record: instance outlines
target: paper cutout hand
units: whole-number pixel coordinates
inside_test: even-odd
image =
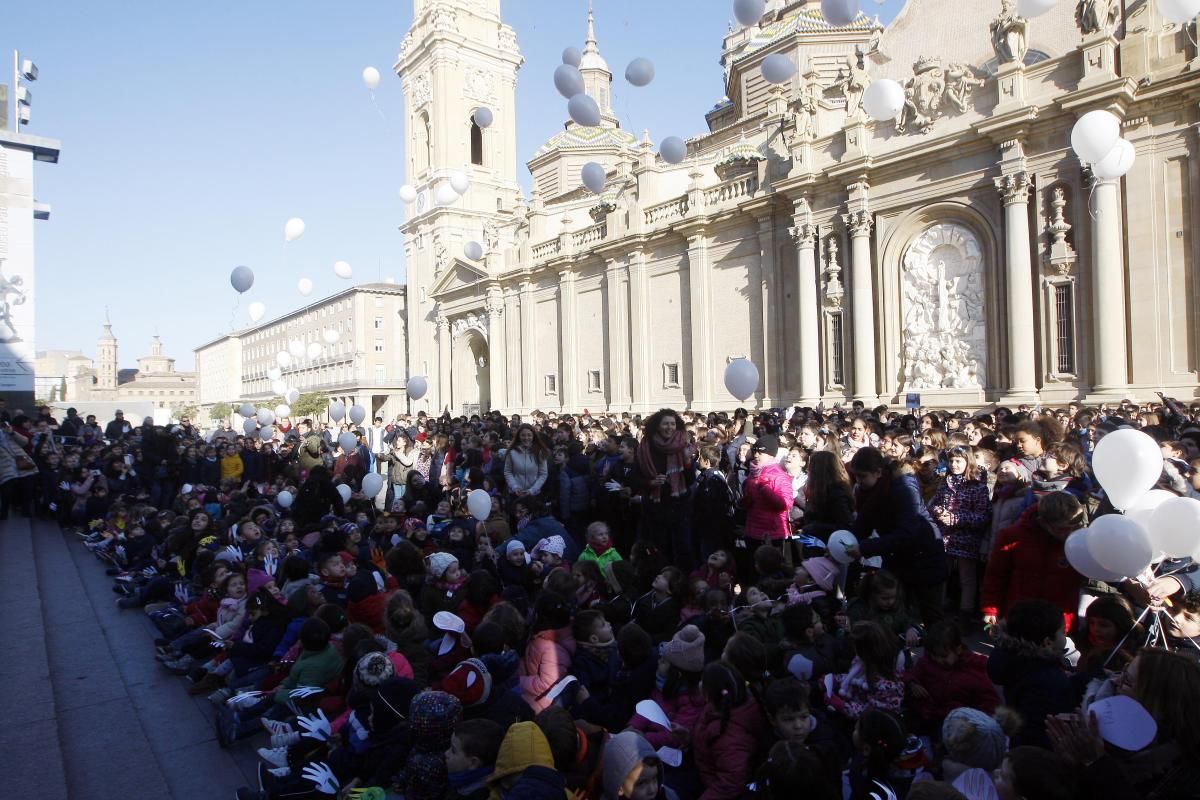
[[[322,762],[306,765],[302,772],[302,776],[314,783],[317,790],[325,794],[335,795],[340,787],[340,783],[328,765]]]
[[[298,717],[297,722],[304,732],[301,736],[321,742],[327,741],[332,733],[331,724],[322,710],[318,709],[315,715]]]

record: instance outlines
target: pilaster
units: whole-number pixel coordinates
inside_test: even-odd
[[[691,408],[706,411],[713,407],[713,377],[714,361],[712,327],[712,308],[711,269],[707,231],[701,228],[688,237],[688,278],[690,297],[691,360],[691,375],[692,387]]]
[[[560,275],[558,291],[559,307],[562,375],[560,379],[560,397],[563,409],[571,413],[577,413],[582,406],[578,403],[579,391],[578,342],[576,305],[576,272],[569,266]]]
[[[867,208],[865,197],[851,204],[861,206],[843,216],[843,221],[850,233],[851,241],[851,268],[850,273],[851,317],[853,353],[852,373],[853,377],[853,396],[871,405],[878,397],[876,382],[877,373],[875,339],[875,317],[871,237],[873,226],[873,216]]]
[[[797,344],[800,375],[800,403],[810,405],[816,404],[820,397],[820,308],[817,283],[816,248],[817,227],[813,225],[810,205],[805,197],[795,203],[794,226],[788,230],[797,248],[797,311],[799,327],[799,340]]]
[[[994,179],[994,184],[1003,197],[1005,220],[1005,241],[1006,333],[1008,370],[1005,402],[1029,402],[1036,393],[1035,347],[1030,339],[1036,335],[1034,320],[1034,292],[1028,212],[1028,201],[1031,184],[1030,174],[1023,170],[1023,157],[1019,163],[1012,166],[1013,171]]]
[[[606,326],[604,332],[607,349],[607,369],[608,407],[609,411],[624,411],[629,409],[631,401],[629,366],[630,342],[629,304],[627,295],[628,271],[624,264],[616,259],[607,259],[604,277],[604,284],[606,308]]]

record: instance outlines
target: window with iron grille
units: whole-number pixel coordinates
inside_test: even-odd
[[[664,363],[663,367],[664,381],[664,388],[679,388],[680,384],[680,374],[679,365],[676,361],[675,363]]]
[[[601,380],[601,374],[600,370],[588,370],[588,389],[589,393],[598,393],[602,391]]]
[[[844,385],[843,338],[842,317],[841,313],[833,313],[830,318],[830,335],[831,349],[829,363],[832,383],[836,385]]]
[[[545,395],[557,395],[557,380],[556,375],[548,374],[545,377]]]
[[[1073,285],[1068,283],[1055,286],[1056,330],[1057,362],[1057,372],[1067,374],[1074,374],[1076,370],[1075,365],[1075,325],[1073,305]]]

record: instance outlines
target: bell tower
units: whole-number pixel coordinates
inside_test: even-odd
[[[440,312],[432,290],[456,260],[467,263],[482,276],[501,268],[506,226],[522,197],[516,174],[515,90],[517,73],[523,62],[514,30],[500,20],[500,0],[414,0],[414,21],[403,41],[394,70],[403,83],[407,135],[405,143],[406,182],[416,189],[417,200],[405,208],[407,218],[399,228],[405,236],[409,376],[425,375],[429,388],[426,397],[413,403],[413,409],[439,413],[451,403],[447,365],[440,364],[451,354],[449,322]],[[476,240],[487,250],[483,259],[472,261],[464,255],[464,244]],[[450,189],[450,176],[459,171],[471,182],[461,197]],[[492,125],[482,129],[473,119],[480,107],[492,112]],[[481,297],[485,292],[485,279],[479,276]]]
[[[117,365],[118,347],[117,340],[112,331],[112,327],[106,309],[106,319],[101,337],[97,340],[97,356],[96,361],[97,389],[115,391],[117,387]]]

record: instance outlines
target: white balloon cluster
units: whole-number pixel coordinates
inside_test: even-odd
[[[1084,114],[1074,125],[1071,135],[1072,148],[1081,161],[1090,164],[1094,175],[1101,180],[1116,180],[1128,173],[1136,159],[1136,152],[1131,143],[1120,137],[1120,120],[1109,111],[1096,110]]]

